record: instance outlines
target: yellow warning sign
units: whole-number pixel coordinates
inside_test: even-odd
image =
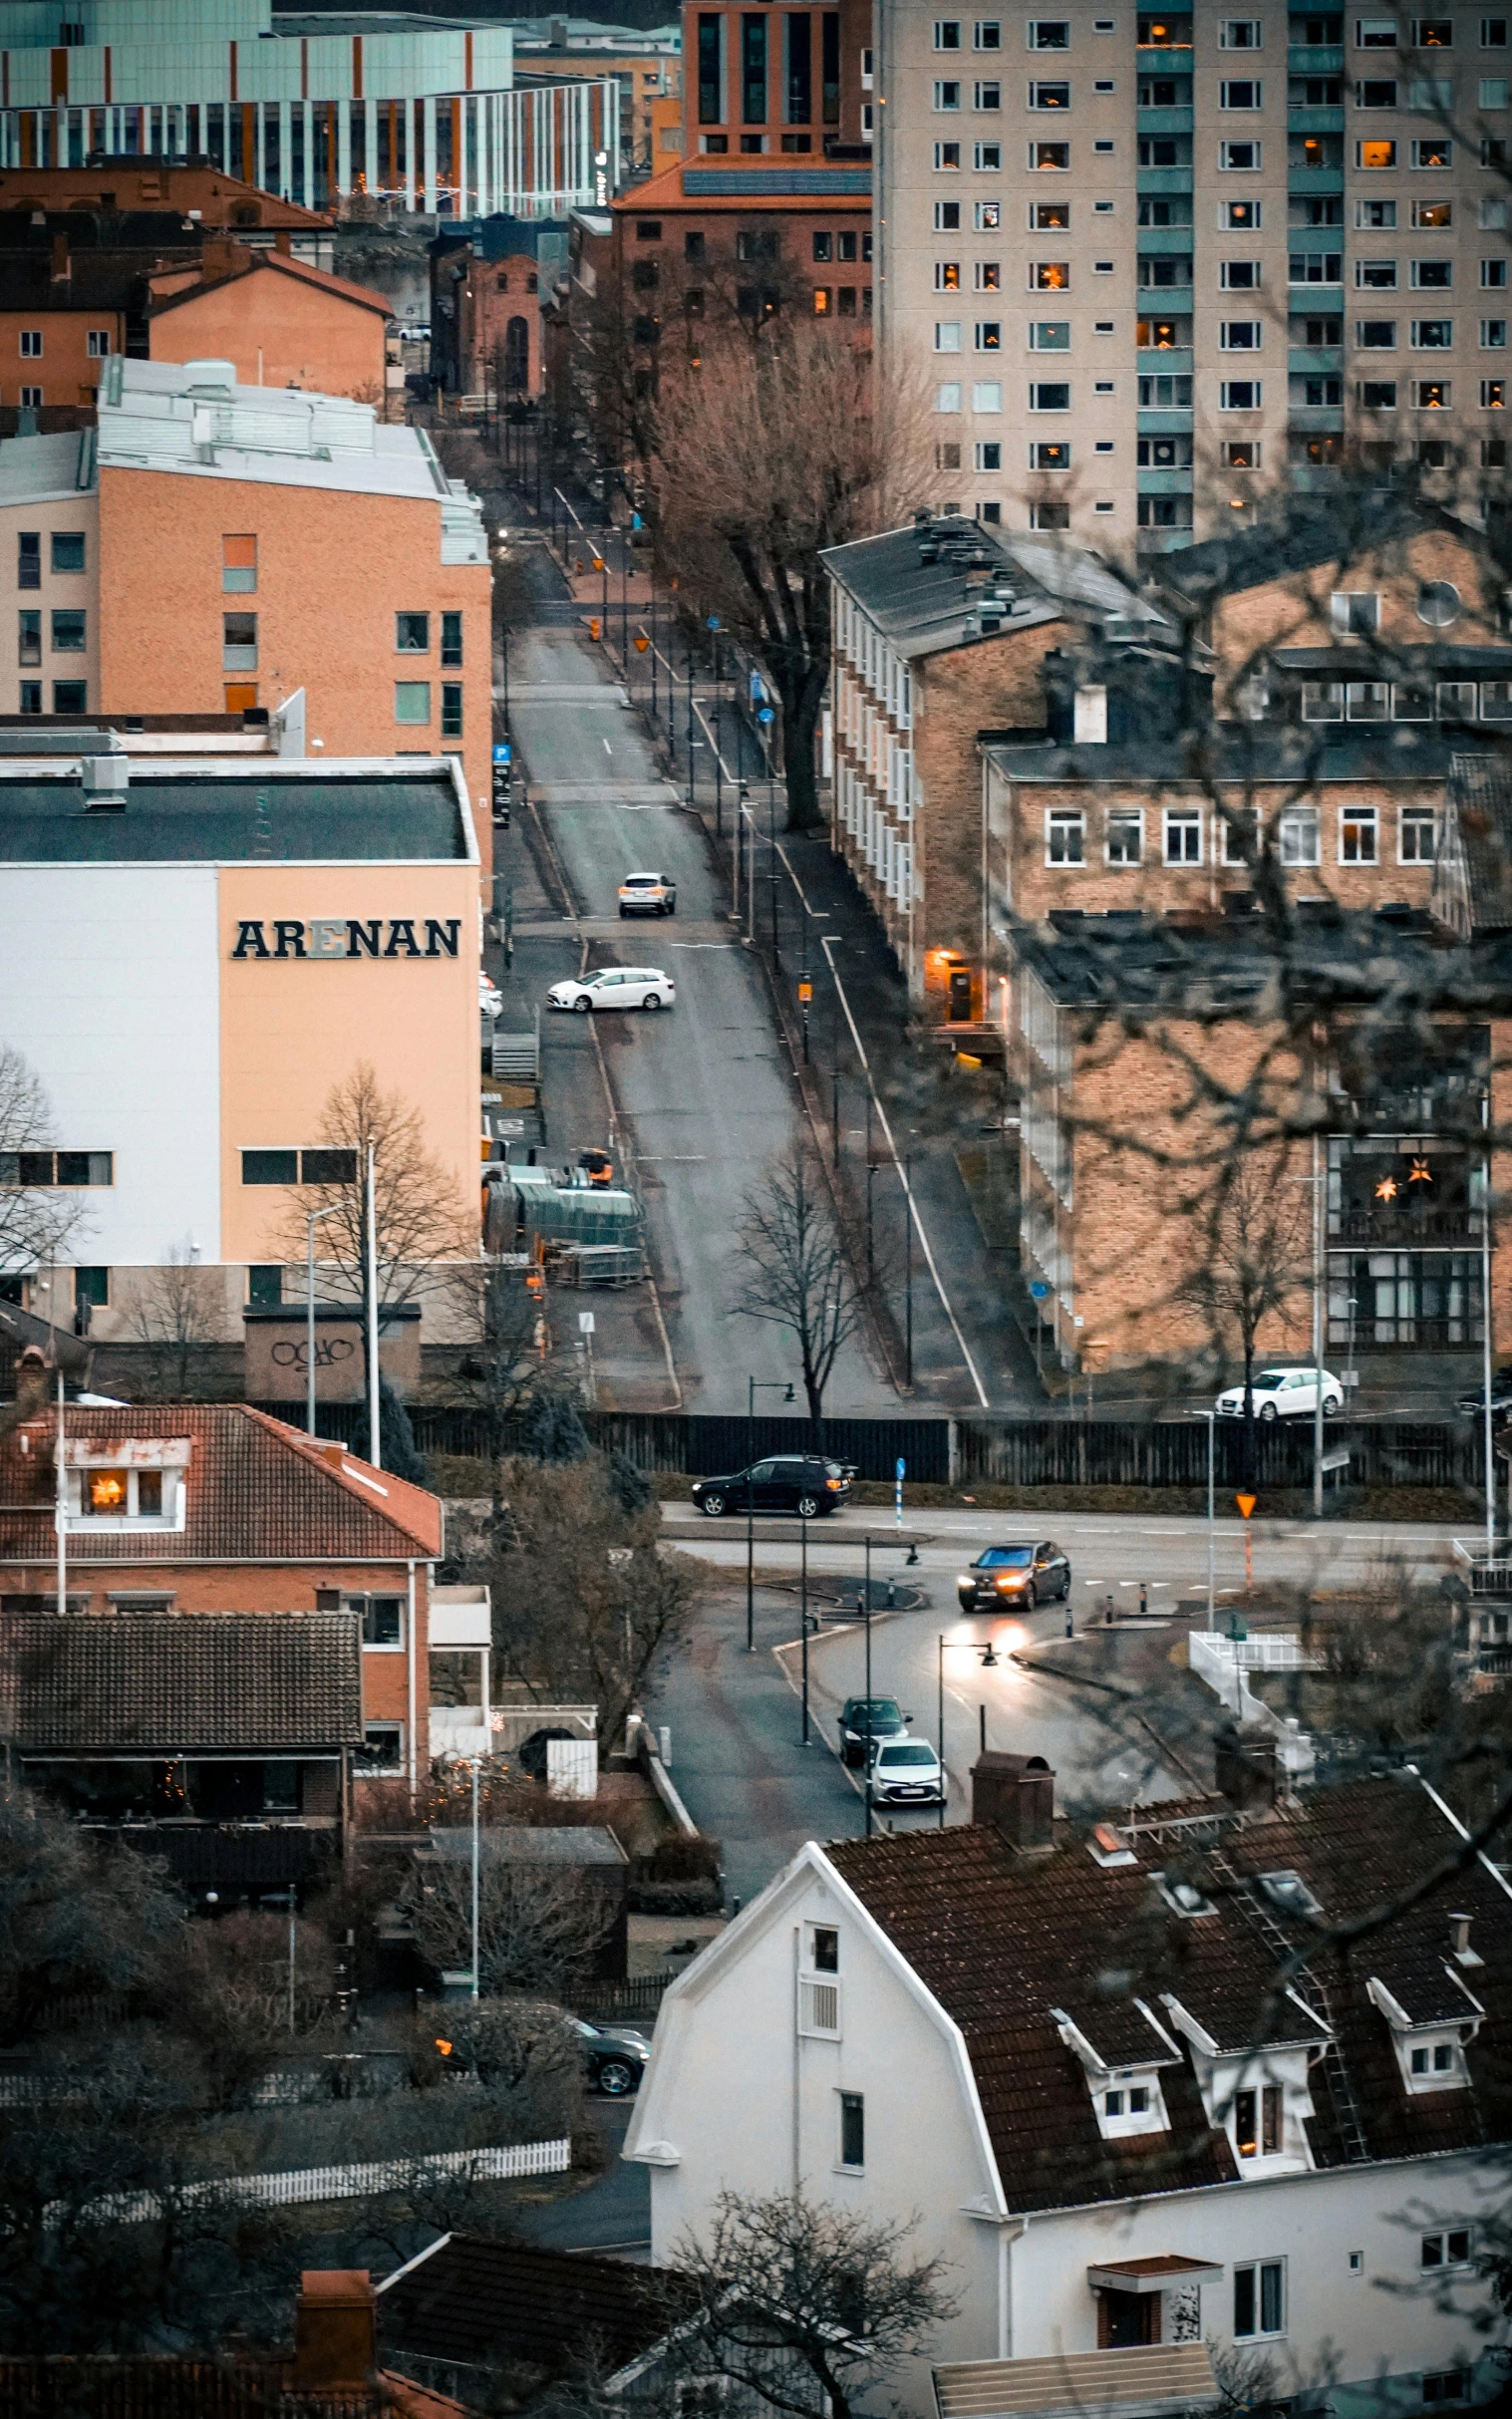
[[[1242,1516],[1246,1521],[1251,1517],[1258,1498],[1254,1494],[1237,1493],[1235,1499]]]

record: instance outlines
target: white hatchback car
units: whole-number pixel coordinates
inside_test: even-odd
[[[1311,1365],[1282,1365],[1256,1371],[1251,1383],[1256,1417],[1266,1421],[1316,1413],[1318,1373]],[[1215,1400],[1218,1416],[1242,1417],[1244,1413],[1244,1388],[1242,1384],[1225,1389]],[[1322,1371],[1323,1405],[1326,1414],[1343,1409],[1344,1389],[1338,1378],[1326,1370]]]
[[[933,1746],[923,1739],[910,1736],[877,1740],[873,1746],[867,1791],[873,1804],[942,1803],[949,1783]]]
[[[675,1006],[675,982],[663,970],[642,968],[608,968],[591,974],[582,980],[566,980],[553,986],[546,997],[549,1009],[585,1013],[634,1009],[653,1011]]]

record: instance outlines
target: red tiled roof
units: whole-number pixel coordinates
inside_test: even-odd
[[[112,1442],[186,1435],[193,1445],[186,1480],[186,1525],[182,1532],[149,1531],[141,1535],[70,1533],[70,1555],[77,1564],[180,1564],[199,1562],[389,1562],[437,1559],[442,1552],[442,1510],[439,1498],[336,1447],[326,1448],[277,1420],[246,1405],[144,1404],[112,1408],[67,1406],[64,1431],[71,1441]],[[53,1528],[55,1412],[50,1408],[0,1437],[0,1563],[51,1564],[57,1551]]]
[[[1179,1917],[1150,1882],[1161,1852],[1141,1840],[1138,1866],[1103,1870],[1077,1841],[1041,1858],[1019,1858],[993,1828],[975,1825],[832,1845],[827,1855],[964,2033],[1006,2195],[1016,2210],[1047,2208],[1231,2180],[1235,2172],[1226,2136],[1209,2128],[1190,2064],[1160,2066],[1170,2133],[1101,2140],[1083,2067],[1060,2037],[1058,2014],[1067,2013],[1109,2063],[1156,2062],[1160,2046],[1131,2003],[1142,1997],[1168,2029],[1167,1991],[1226,2049],[1305,2038],[1316,2029],[1303,2009],[1276,1991],[1277,1948],[1257,1909],[1297,1946],[1304,1932],[1251,1893],[1251,1876],[1294,1869],[1317,1897],[1328,1925],[1349,1927],[1399,1901],[1409,1883],[1455,1861],[1459,1839],[1415,1780],[1367,1780],[1310,1794],[1296,1806],[1230,1826],[1221,1849],[1240,1886],[1203,1873],[1199,1851],[1183,1867],[1210,1892],[1215,1912],[1193,1920]],[[1512,2133],[1512,1902],[1480,1865],[1436,1881],[1421,1902],[1346,1952],[1315,1959],[1373,2158],[1463,2148]],[[1450,1953],[1449,1910],[1472,1915],[1472,1944],[1484,1963],[1465,1975],[1489,2019],[1467,2056],[1473,2088],[1409,2096],[1403,2088],[1386,2020],[1367,1995],[1370,1972],[1421,1971],[1424,2001],[1436,2018],[1443,1991],[1426,1992]],[[1317,2088],[1310,2137],[1318,2166],[1342,2165],[1347,2155],[1328,2090]]]
[[[337,1613],[125,1614],[117,1616],[32,1614],[0,1616],[0,1730],[22,1753],[170,1755],[209,1752],[257,1754],[358,1745],[363,1737],[360,1632],[357,1614]]]

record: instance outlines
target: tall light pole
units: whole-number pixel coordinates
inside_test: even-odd
[[[1492,1373],[1493,1362],[1491,1277],[1492,1261],[1491,1238],[1491,1176],[1489,1146],[1489,1089],[1482,1100],[1482,1125],[1487,1138],[1483,1153],[1482,1180],[1482,1236],[1481,1241],[1483,1357],[1483,1433],[1485,1472],[1486,1561],[1489,1568],[1495,1559],[1496,1487],[1493,1448]]]
[[[1323,1358],[1324,1258],[1324,1181],[1320,1166],[1320,1143],[1315,1132],[1312,1143],[1313,1231],[1313,1356],[1315,1364],[1314,1463],[1313,1497],[1315,1518],[1322,1519],[1324,1486],[1324,1380]]]
[[[757,1390],[782,1391],[785,1402],[794,1400],[794,1390],[791,1381],[758,1381],[750,1373],[748,1379],[748,1458],[746,1478],[747,1510],[747,1654],[754,1654],[754,1485],[751,1474],[755,1459],[754,1436],[755,1394]]]
[[[1215,1456],[1216,1410],[1210,1407],[1206,1414],[1209,1429],[1208,1460],[1207,1611],[1207,1631],[1211,1635],[1215,1622]]]
[[[913,1388],[913,1293],[912,1272],[913,1264],[912,1243],[913,1221],[911,1176],[912,1156],[911,1146],[905,1152],[904,1169],[905,1221],[905,1389],[911,1393]]]
[[[475,2003],[479,1995],[479,1802],[478,1779],[479,1757],[471,1758],[471,1849],[470,1872],[471,1962],[470,1996]]]
[[[938,1633],[937,1686],[938,1757],[941,1775],[938,1827],[943,1829],[945,1824],[945,1779],[946,1775],[944,1725],[944,1654],[948,1647],[954,1650],[966,1649],[974,1653],[983,1668],[996,1668],[999,1663],[990,1639],[984,1646],[974,1641],[953,1641]]]
[[[314,1229],[317,1223],[334,1214],[340,1205],[334,1204],[326,1208],[307,1213],[307,1432],[312,1438],[316,1432],[316,1347]]]
[[[369,1459],[373,1467],[381,1467],[379,1333],[377,1294],[376,1187],[376,1144],[370,1139],[367,1148],[365,1210],[365,1266],[368,1294],[367,1319],[369,1414]]]
[[[808,1672],[807,1516],[799,1509],[801,1549],[800,1571],[801,1661],[801,1681],[802,1721],[801,1744],[805,1749],[810,1745],[810,1730]]]

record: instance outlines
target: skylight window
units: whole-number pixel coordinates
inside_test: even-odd
[[[1292,1917],[1305,1920],[1317,1918],[1322,1913],[1321,1904],[1297,1872],[1289,1868],[1261,1874],[1258,1878],[1259,1887],[1277,1910]]]

